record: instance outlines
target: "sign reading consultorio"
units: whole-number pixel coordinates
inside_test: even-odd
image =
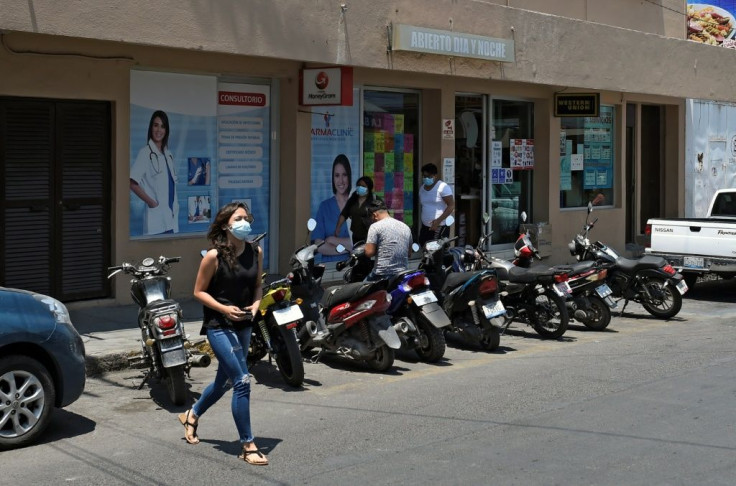
[[[514,44],[513,40],[500,39],[471,34],[432,29],[396,23],[393,27],[392,51],[409,51],[496,61],[509,62],[514,62]]]
[[[576,117],[580,116],[589,117],[598,117],[600,108],[600,97],[599,93],[556,93],[554,96],[554,116],[561,117]]]

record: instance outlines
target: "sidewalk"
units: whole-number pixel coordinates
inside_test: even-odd
[[[69,303],[67,306],[74,326],[82,337],[86,352],[86,365],[88,376],[128,368],[128,356],[138,354],[141,350],[141,334],[137,324],[138,306],[134,304],[120,305],[103,301]],[[184,329],[192,341],[196,342],[203,338],[199,333],[202,321],[202,305],[192,298],[177,301],[182,305]]]

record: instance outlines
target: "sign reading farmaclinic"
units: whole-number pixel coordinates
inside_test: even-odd
[[[393,42],[392,49],[398,51],[409,51],[496,61],[509,62],[514,62],[514,44],[513,40],[500,39],[470,34],[439,30],[396,23],[393,27]]]

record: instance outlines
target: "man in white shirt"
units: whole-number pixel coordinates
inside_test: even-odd
[[[435,164],[430,163],[422,166],[422,186],[419,191],[419,197],[421,205],[421,217],[422,225],[418,239],[419,245],[424,245],[427,241],[434,240],[447,236],[449,232],[444,219],[453,212],[455,204],[450,186],[438,178],[438,170]]]

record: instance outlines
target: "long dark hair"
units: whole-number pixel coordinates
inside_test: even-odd
[[[334,159],[331,174],[332,192],[336,195],[336,187],[334,181],[334,177],[335,169],[338,164],[343,166],[347,174],[348,181],[348,185],[347,192],[349,193],[352,188],[352,174],[350,162],[347,156],[343,154],[340,154]]]
[[[167,115],[164,111],[160,110],[156,110],[152,115],[149,124],[148,133],[146,143],[152,140],[152,131],[155,118],[160,118],[163,125],[166,131],[165,135],[162,141],[162,152],[167,148],[170,131],[169,124],[169,120]]]
[[[237,263],[234,249],[229,243],[227,235],[228,230],[222,228],[227,226],[232,215],[241,207],[250,215],[249,207],[241,202],[231,202],[222,207],[218,212],[210,226],[207,235],[208,239],[212,245],[210,249],[216,249],[218,253],[231,268],[235,267]]]
[[[356,189],[358,184],[362,181],[365,183],[368,190],[366,197],[366,204],[373,199],[373,187],[374,187],[372,179],[368,176],[361,176],[356,182]],[[358,196],[357,192],[353,192],[346,203],[345,207],[349,207],[353,204],[358,204]]]

